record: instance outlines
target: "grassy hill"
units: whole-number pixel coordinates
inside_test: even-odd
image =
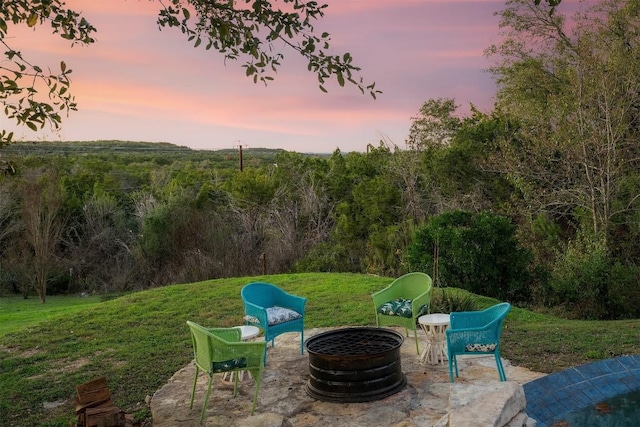
[[[98,376],[106,376],[116,405],[144,419],[150,416],[143,400],[165,384],[170,377],[192,359],[192,350],[186,320],[192,320],[207,326],[233,326],[242,324],[243,311],[240,290],[247,282],[264,280],[278,285],[290,292],[307,297],[306,327],[357,326],[373,325],[375,321],[370,295],[390,283],[390,278],[356,274],[311,273],[213,280],[154,289],[100,302],[88,303],[67,311],[45,311],[48,303],[42,306],[41,319],[25,317],[21,327],[12,326],[9,333],[0,328],[0,425],[23,426],[66,426],[74,416],[75,386]],[[591,322],[563,320],[514,307],[507,318],[503,338],[503,355],[513,363],[541,372],[550,372],[615,355],[640,353],[639,321]],[[8,313],[12,304],[19,304],[18,298],[0,298],[0,321]],[[496,300],[474,296],[478,309],[494,304]],[[44,409],[43,402],[65,402],[53,409]],[[435,289],[433,297],[437,300],[442,290]],[[460,295],[467,295],[463,291],[451,290]]]

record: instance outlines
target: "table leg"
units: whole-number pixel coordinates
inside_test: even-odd
[[[447,360],[446,343],[445,334],[444,336],[445,326],[421,325],[426,337],[426,344],[420,358],[420,363],[425,364],[436,365]]]

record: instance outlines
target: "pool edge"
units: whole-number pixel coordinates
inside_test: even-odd
[[[595,404],[605,399],[633,391],[640,390],[640,355],[629,355],[597,361],[550,374],[523,384],[527,405],[525,411],[527,415],[537,421],[537,427],[548,427],[567,413]]]

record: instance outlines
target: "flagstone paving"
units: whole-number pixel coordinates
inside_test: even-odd
[[[447,364],[424,366],[420,364],[413,337],[405,337],[401,350],[401,365],[407,380],[407,386],[397,393],[377,401],[357,403],[340,403],[319,401],[309,396],[304,389],[309,377],[307,353],[300,355],[300,336],[296,333],[287,333],[276,338],[275,347],[268,349],[267,364],[264,370],[255,414],[250,416],[255,382],[250,378],[240,382],[238,396],[233,397],[233,385],[222,383],[220,374],[215,377],[203,425],[212,426],[291,427],[332,426],[368,427],[373,425],[400,427],[441,425],[443,418],[448,414],[451,389]],[[199,377],[193,410],[188,408],[194,373],[193,361],[180,370],[160,389],[153,396],[150,403],[154,427],[181,427],[198,425],[207,383],[207,375]],[[459,375],[456,384],[485,384],[499,380],[493,356],[459,357]],[[522,384],[545,375],[512,365],[504,359],[507,380]],[[319,328],[305,331],[305,339],[319,333],[327,331],[332,328]],[[421,349],[424,343],[424,336],[419,334]],[[404,334],[404,329],[392,328]]]

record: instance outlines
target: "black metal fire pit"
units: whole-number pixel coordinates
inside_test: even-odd
[[[319,400],[337,402],[363,402],[381,399],[398,392],[406,385],[406,379],[401,369],[400,349],[404,339],[402,335],[389,329],[364,327],[340,329],[319,334],[308,339],[305,344],[309,357],[309,367],[310,377],[306,386],[306,392],[312,397]]]

